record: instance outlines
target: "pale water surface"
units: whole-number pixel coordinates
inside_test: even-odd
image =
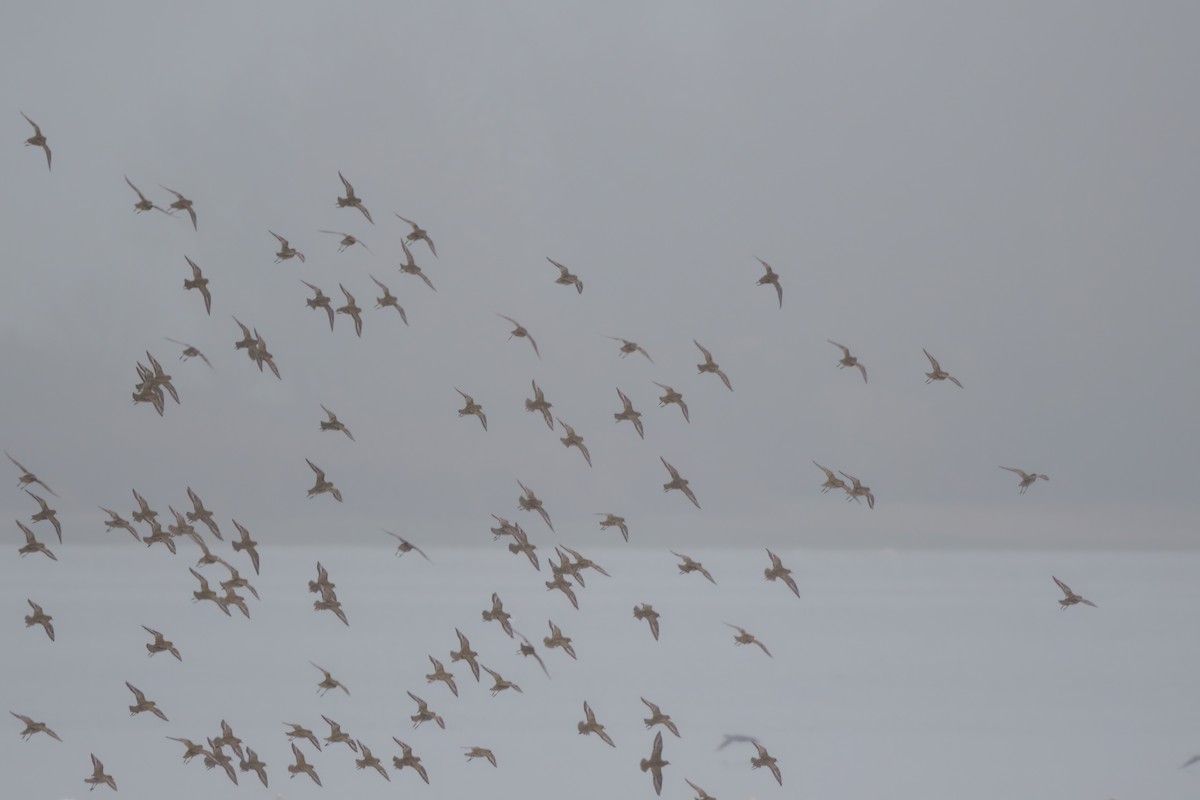
[[[570,543],[611,571],[613,578],[589,574],[577,611],[523,560],[502,546],[429,551],[436,565],[380,547],[276,547],[263,550],[263,576],[244,570],[263,596],[251,605],[252,619],[226,618],[212,603],[191,604],[193,548],[185,544],[177,557],[128,542],[106,546],[62,546],[59,563],[9,554],[0,559],[0,656],[5,708],[44,720],[66,740],[19,740],[20,723],[11,717],[0,743],[6,797],[43,800],[82,797],[91,751],[102,759],[124,796],[179,800],[254,797],[608,798],[653,796],[650,779],[637,768],[652,742],[639,695],[659,704],[679,725],[683,738],[666,735],[664,798],[691,798],[685,776],[719,798],[1056,798],[1185,798],[1200,793],[1200,772],[1178,769],[1200,746],[1200,636],[1200,555],[1189,553],[887,553],[780,550],[801,585],[802,600],[762,578],[766,554],[748,549],[690,551],[712,571],[719,585],[678,574],[667,551]],[[386,782],[374,771],[357,772],[345,744],[306,754],[322,776],[324,790],[284,770],[291,757],[282,721],[325,732],[325,713],[390,764],[394,735],[412,745],[431,773],[428,787],[407,769]],[[234,788],[220,771],[181,763],[182,747],[164,736],[215,737],[222,718],[269,764],[270,790],[246,774]],[[456,626],[469,636],[482,661],[525,689],[493,697],[448,657]],[[479,615],[498,591],[519,630],[538,642],[552,681],[494,624]],[[312,610],[306,586],[319,559],[328,568],[352,625]],[[754,735],[778,758],[785,779],[780,789],[765,770],[750,771],[748,745],[717,748],[725,732]],[[586,698],[616,741],[616,750],[575,732]],[[160,704],[171,722],[128,714],[127,679]],[[56,618],[57,642],[21,624],[29,596]],[[183,652],[182,664],[164,653],[148,659],[141,623],[163,631]],[[540,647],[550,618],[574,639],[579,661]],[[447,720],[447,730],[409,722],[414,709],[405,689],[424,697]],[[431,653],[458,676],[461,698],[425,681]],[[1060,612],[1052,573],[1098,604]],[[722,620],[745,626],[765,642],[775,657],[736,646]],[[630,610],[644,600],[662,612],[662,637],[656,643]],[[319,674],[307,661],[323,664],[353,692],[316,696]],[[466,745],[491,747],[500,769],[462,757]],[[204,572],[215,584],[225,569],[209,566]]]

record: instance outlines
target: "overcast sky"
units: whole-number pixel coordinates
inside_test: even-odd
[[[424,544],[486,542],[491,512],[521,521],[535,540],[547,532],[517,508],[518,478],[539,493],[562,535],[615,543],[592,512],[623,513],[637,545],[679,541],[869,546],[1191,546],[1195,543],[1200,280],[1197,276],[1197,6],[1159,3],[606,3],[526,3],[231,4],[12,5],[0,35],[0,97],[5,98],[0,229],[7,280],[0,296],[0,445],[54,487],[68,539],[103,541],[101,504],[128,514],[136,487],[165,517],[192,486],[223,521],[237,517],[263,541],[375,542],[385,526]],[[148,349],[170,370],[182,398],[161,417],[129,398]],[[522,407],[532,379],[590,446],[594,469]],[[341,302],[340,281],[365,309],[362,339],[341,315],[332,334],[301,278]],[[858,476],[876,492],[875,510],[822,493],[816,461]],[[438,291],[397,270],[405,226],[392,212],[420,221],[439,248],[412,247]],[[164,206],[167,185],[193,199],[200,223],[135,210],[124,175]],[[283,375],[279,382],[246,359],[232,314],[263,333]],[[211,278],[213,313],[183,287],[187,255]],[[660,455],[689,478],[704,510],[668,493]],[[646,440],[613,419],[620,387],[644,415]],[[323,466],[346,499],[305,498],[313,478],[304,458]],[[336,205],[339,169],[354,185],[377,223]],[[736,390],[698,372],[693,337],[711,350]],[[371,274],[390,285],[411,325],[375,305]],[[54,154],[53,169],[21,140],[33,133],[20,111],[39,123]],[[682,391],[692,415],[658,407],[655,380]],[[963,385],[924,383],[926,347]],[[0,497],[3,514],[24,519],[37,505],[15,489]],[[308,259],[275,264],[271,229],[288,238]],[[458,387],[483,404],[489,426],[458,416]],[[782,310],[761,276],[756,255],[775,265],[785,290]],[[338,413],[358,441],[318,429],[323,403]],[[848,345],[870,372],[840,371],[830,338]],[[1004,465],[1050,474],[1023,497]],[[196,344],[214,362],[181,362],[165,335]],[[654,358],[622,358],[607,334],[637,340]],[[540,360],[496,313],[519,319],[539,341]],[[372,248],[337,253],[338,239],[317,229],[353,232]],[[550,256],[582,278],[584,293],[557,284]]]

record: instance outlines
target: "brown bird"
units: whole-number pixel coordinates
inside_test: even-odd
[[[421,759],[413,754],[412,748],[405,743],[393,737],[393,741],[402,748],[403,757],[393,757],[393,764],[395,769],[400,770],[405,767],[409,767],[415,770],[426,784],[430,784],[427,772],[425,768],[421,763]]]
[[[355,740],[351,738],[348,734],[344,732],[339,724],[326,716],[322,714],[322,719],[330,726],[330,734],[324,740],[325,744],[345,743],[353,752],[358,752],[358,746]]]
[[[254,771],[265,788],[269,785],[265,769],[267,764],[260,759],[255,751],[250,748],[246,748],[247,758],[240,759],[239,768],[242,772]]]
[[[707,373],[712,373],[720,377],[729,390],[732,390],[731,382],[725,374],[719,367],[714,360],[710,352],[693,339],[694,344],[700,349],[705,358],[705,363],[697,365],[700,374]]]
[[[841,369],[849,367],[857,367],[861,373],[865,383],[867,383],[867,372],[864,365],[854,356],[852,355],[847,347],[831,340],[827,340],[827,342],[841,349],[843,353],[843,357],[838,361],[838,368]]]
[[[577,289],[577,293],[582,293],[583,289],[583,283],[577,276],[573,274],[562,264],[547,257],[547,260],[559,270],[560,274],[554,283],[562,285],[574,285]]]
[[[615,748],[615,744],[608,733],[605,730],[605,726],[598,722],[593,711],[585,699],[583,707],[585,715],[585,721],[580,721],[577,725],[577,730],[580,735],[588,735],[594,733],[604,742],[610,746]]]
[[[164,213],[168,213],[166,210],[148,200],[142,192],[125,176],[126,183],[138,194],[139,200],[134,207],[138,213],[149,210],[156,209]]]
[[[782,302],[783,292],[778,275],[769,264],[760,258],[756,256],[755,257],[765,269],[765,274],[759,278],[756,285],[770,285],[774,286],[778,296],[779,307],[782,308]]]
[[[163,337],[168,341],[182,346],[184,349],[181,353],[180,360],[185,361],[193,357],[198,357],[212,369],[214,369],[208,358],[197,348],[185,342],[168,337]]]
[[[644,439],[643,423],[641,421],[641,414],[634,409],[630,400],[618,387],[617,392],[623,405],[622,411],[613,414],[615,421],[630,421],[633,425],[640,438]]]
[[[318,750],[322,749],[319,741],[314,732],[295,723],[282,723],[291,727],[291,730],[285,732],[290,741],[298,738],[307,740]]]
[[[487,431],[487,421],[481,405],[475,402],[473,398],[455,387],[455,391],[459,393],[464,398],[465,404],[463,408],[457,411],[460,418],[467,415],[475,415],[480,419],[483,429]]]
[[[523,495],[518,498],[519,507],[523,510],[528,511],[536,511],[553,533],[554,528],[548,513],[544,508],[541,500],[537,498],[533,491],[518,480],[519,485],[523,491]]]
[[[34,129],[34,135],[25,140],[26,146],[37,146],[42,148],[45,152],[47,160],[48,170],[51,170],[51,151],[48,146],[46,137],[42,133],[40,127],[21,111],[22,115]]]
[[[530,399],[525,399],[524,404],[526,412],[540,411],[549,429],[554,430],[554,422],[550,410],[553,405],[546,401],[544,394],[534,380],[532,384],[534,394],[534,398]]]
[[[387,286],[373,276],[369,276],[372,280],[383,292],[383,296],[376,299],[376,308],[381,309],[391,307],[396,309],[403,323],[407,326],[408,324],[405,311],[398,303],[398,298],[392,294]]]
[[[624,518],[608,512],[596,512],[595,515],[604,517],[599,523],[602,529],[615,526],[620,530],[625,541],[629,542],[629,532]]]
[[[559,438],[563,445],[568,448],[574,446],[578,448],[590,468],[592,464],[589,452],[582,437],[578,435],[572,427],[561,420],[561,418],[557,418],[558,424],[566,431],[567,436]]]
[[[718,800],[694,783],[687,779],[685,781],[697,794],[695,800]]]
[[[478,758],[484,758],[488,760],[494,768],[498,765],[495,756],[491,750],[483,747],[471,746],[473,747],[463,747],[468,751],[464,754],[469,761]]]
[[[698,508],[700,508],[698,501],[689,486],[688,480],[681,477],[678,471],[668,462],[660,456],[660,460],[666,468],[671,476],[672,480],[662,485],[665,493],[673,489],[679,490]]]
[[[321,289],[312,284],[302,280],[302,282],[314,292],[314,297],[310,298],[306,300],[306,306],[314,310],[321,309],[325,310],[328,316],[331,331],[334,329],[334,323],[335,313],[331,303],[331,298],[323,293]]]
[[[319,230],[319,232],[341,236],[342,238],[339,244],[339,252],[343,252],[350,247],[356,244],[363,246],[369,252],[374,253],[366,244],[356,237],[347,233],[329,230]]]
[[[26,544],[20,547],[18,551],[22,557],[29,554],[36,553],[40,553],[57,562],[57,558],[44,544],[37,540],[32,530],[18,520],[17,519],[16,523],[25,535]]]
[[[930,362],[932,367],[932,371],[926,374],[926,385],[934,381],[949,380],[956,385],[963,388],[959,380],[943,370],[936,359],[926,350],[922,349]]]
[[[117,790],[117,786],[113,777],[105,773],[102,762],[92,753],[91,758],[93,769],[91,777],[85,778],[84,783],[90,785],[90,790],[101,784],[107,785],[115,791]]]
[[[513,324],[515,327],[510,333],[509,339],[515,337],[528,339],[537,357],[541,360],[540,353],[536,342],[525,327],[512,318],[497,312],[498,316]]]
[[[319,421],[320,431],[339,431],[344,433],[351,441],[356,441],[348,428],[338,419],[336,414],[322,404],[321,407],[328,417],[327,421]]]
[[[1068,607],[1075,604],[1082,603],[1089,606],[1097,607],[1095,603],[1073,592],[1066,584],[1056,577],[1052,576],[1055,582],[1066,596],[1058,601],[1061,607],[1060,610],[1064,610]]]
[[[765,645],[759,640],[743,628],[726,622],[725,624],[729,627],[736,629],[738,633],[735,637],[735,641],[736,645],[743,645],[754,644],[761,648],[769,657],[773,657]]]
[[[60,545],[62,542],[62,530],[61,525],[56,515],[56,511],[48,506],[47,502],[42,498],[26,489],[25,492],[38,502],[40,510],[31,516],[31,520],[35,522],[42,521],[50,521],[56,531]]]
[[[653,360],[645,349],[636,342],[619,337],[605,335],[605,337],[622,343],[619,349],[620,357],[623,358],[633,353],[640,353],[649,361],[653,364]]]
[[[341,493],[331,482],[326,479],[325,473],[310,460],[305,460],[316,475],[314,486],[307,493],[310,498],[322,493],[330,493],[337,502],[343,502]]]
[[[565,653],[573,659],[577,660],[571,638],[563,634],[560,628],[551,621],[548,621],[551,633],[551,635],[543,639],[544,646],[548,649],[559,648],[563,649]]]
[[[712,583],[716,586],[716,582],[710,573],[701,563],[694,560],[687,555],[681,554],[672,550],[671,553],[682,560],[678,566],[680,575],[692,572],[699,572]]]
[[[1020,469],[1000,466],[1000,468],[1014,473],[1020,475],[1019,490],[1019,494],[1024,494],[1030,486],[1032,486],[1038,479],[1049,480],[1047,475],[1035,473],[1027,473]]]
[[[509,550],[513,555],[524,553],[536,570],[540,571],[540,565],[539,560],[536,554],[536,546],[530,543],[527,535],[520,526],[516,526],[516,530],[512,535],[516,541],[508,545]]]
[[[211,316],[211,310],[212,300],[210,290],[208,289],[209,279],[204,277],[200,267],[189,257],[185,255],[185,259],[190,266],[192,271],[193,279],[185,279],[183,285],[186,291],[194,289],[199,291],[203,298],[207,313]]]
[[[502,691],[510,689],[514,690],[519,693],[523,693],[523,690],[515,683],[504,678],[497,672],[481,665],[481,668],[492,676],[494,681],[490,691],[493,697]]]
[[[157,706],[155,702],[147,699],[143,692],[126,681],[126,686],[133,694],[136,701],[134,705],[129,706],[131,716],[144,712],[150,712],[164,721],[169,721],[166,716]]]
[[[207,754],[203,745],[193,742],[186,738],[168,736],[164,738],[182,743],[185,747],[185,751],[182,757],[185,764],[190,762],[191,758]]]
[[[665,394],[659,398],[659,403],[660,407],[664,407],[668,404],[675,404],[679,405],[686,422],[690,422],[688,407],[684,401],[681,394],[669,386],[654,381],[654,384],[665,390]]]
[[[187,494],[193,505],[193,511],[185,513],[187,520],[204,524],[217,539],[223,541],[223,537],[220,532],[218,526],[212,516],[212,512],[206,509],[200,497],[189,487],[187,487]]]
[[[179,651],[171,641],[166,639],[162,633],[143,625],[143,629],[149,633],[154,637],[154,641],[145,645],[151,657],[155,654],[161,652],[170,652],[177,660],[182,661],[181,655]]]
[[[430,289],[436,291],[436,289],[428,277],[416,263],[414,258],[406,243],[402,241],[401,243],[407,260],[399,266],[400,271],[402,272],[420,277]]]
[[[232,522],[239,531],[240,539],[232,542],[233,551],[247,551],[257,575],[260,569],[260,559],[256,547],[258,543],[251,539],[247,529],[235,520]]]
[[[658,705],[654,704],[642,697],[641,700],[649,709],[651,716],[643,720],[647,730],[651,728],[655,725],[662,725],[665,727],[679,739],[680,735],[676,725],[671,719],[669,715],[663,713]]]
[[[579,606],[577,597],[573,590],[573,584],[566,580],[563,572],[551,561],[551,565],[554,575],[553,580],[544,582],[548,590],[559,590],[568,598],[574,608],[578,610]]]
[[[349,696],[350,694],[346,686],[339,681],[333,678],[330,672],[322,667],[310,661],[309,663],[323,673],[323,679],[318,683],[319,690],[319,694],[323,695],[331,689],[339,688]]]
[[[795,581],[791,576],[791,570],[785,567],[779,557],[767,548],[767,553],[771,561],[772,566],[764,570],[765,579],[771,581],[778,580],[782,580],[799,599],[800,595],[799,590]]]
[[[306,761],[302,753],[294,742],[292,748],[295,760],[295,763],[287,766],[289,777],[293,777],[298,774],[307,774],[318,787],[322,785],[319,777],[314,767]]]
[[[185,197],[181,194],[160,184],[159,186],[177,197],[176,201],[172,202],[169,207],[168,214],[172,214],[177,210],[185,210],[189,215],[194,226],[194,230],[198,230],[197,221],[197,216],[193,206],[193,201]]]
[[[282,261],[290,259],[294,257],[299,259],[303,264],[305,261],[305,257],[303,253],[292,247],[290,245],[287,239],[272,231],[268,230],[274,238],[276,238],[280,244],[280,250],[275,254],[276,258],[274,263],[281,263]]]
[[[413,722],[413,728],[416,728],[423,722],[432,720],[443,730],[446,726],[443,718],[429,708],[427,702],[417,696],[410,691],[406,692],[410,697],[418,706],[416,714],[409,717]]]
[[[482,611],[482,619],[485,621],[495,621],[499,623],[505,633],[512,639],[514,635],[510,621],[511,615],[504,610],[502,601],[497,593],[493,592],[491,598],[491,607]]]
[[[26,488],[35,484],[42,486],[48,492],[53,496],[59,497],[50,487],[11,456],[7,451],[3,451],[7,458],[23,472],[18,479],[18,488]]]
[[[550,676],[549,673],[542,659],[529,639],[518,631],[515,631],[516,635],[523,641],[519,648],[518,654],[526,657],[532,657],[536,660],[549,680]]]
[[[770,756],[767,750],[757,742],[753,742],[758,752],[758,756],[751,758],[752,769],[756,769],[761,767],[765,767],[769,769],[779,785],[782,785],[782,779],[780,770],[774,757]]]
[[[826,493],[832,489],[838,489],[847,490],[848,488],[846,483],[835,475],[833,471],[821,465],[815,461],[811,462],[824,472],[826,476],[826,480],[821,486],[822,493]]]
[[[852,486],[848,487],[843,487],[847,494],[847,500],[851,499],[856,500],[860,497],[866,497],[869,509],[873,509],[875,500],[874,496],[869,487],[863,485],[859,479],[839,470],[839,473],[851,481]]]
[[[43,733],[61,742],[61,738],[53,731],[47,727],[45,723],[35,721],[30,717],[19,714],[10,711],[10,714],[24,723],[25,727],[19,735],[25,740],[29,740],[34,735],[38,733]]]
[[[410,243],[414,243],[417,241],[425,241],[433,255],[437,258],[436,248],[427,231],[414,222],[394,212],[397,217],[411,226],[412,230],[405,237],[405,242]]]
[[[337,206],[340,208],[350,207],[355,208],[360,211],[365,218],[372,224],[374,224],[371,215],[363,204],[361,199],[356,196],[352,184],[339,172],[339,177],[344,186],[346,193],[346,197],[337,197]]]
[[[336,312],[348,315],[354,320],[356,335],[361,338],[361,334],[363,325],[361,314],[361,308],[356,305],[355,297],[346,290],[342,284],[338,284],[346,300],[346,304],[336,310]]]
[[[662,768],[670,763],[662,758],[663,741],[661,731],[659,731],[654,740],[651,754],[649,758],[640,760],[640,767],[643,773],[650,770],[656,794],[661,795],[663,778]]]
[[[458,691],[455,680],[453,675],[447,671],[439,660],[430,655],[428,657],[434,668],[434,672],[425,675],[427,682],[431,683],[437,681],[441,681],[445,683],[456,698],[458,695]]]
[[[451,662],[466,661],[470,667],[473,675],[477,681],[480,681],[480,666],[476,659],[478,654],[472,650],[468,638],[456,627],[455,632],[458,638],[460,646],[459,650],[450,652]]]
[[[42,625],[50,640],[54,642],[55,638],[54,629],[52,623],[53,617],[45,613],[40,605],[31,600],[26,600],[33,610],[33,614],[24,616],[26,628],[36,624]]]
[[[647,621],[651,632],[655,640],[659,641],[659,614],[647,603],[643,603],[633,608],[633,616],[637,619]]]
[[[390,777],[382,765],[379,758],[374,756],[366,745],[359,739],[357,745],[363,757],[355,760],[356,769],[361,770],[367,768],[373,768],[390,783]]]
[[[384,530],[382,531],[400,542],[397,547],[397,555],[401,556],[409,552],[415,551],[431,564],[434,563],[425,553],[425,552],[398,535],[390,531]]]

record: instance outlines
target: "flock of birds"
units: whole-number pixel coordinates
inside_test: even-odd
[[[131,518],[104,506],[106,530],[122,530],[149,547],[159,543],[175,555],[179,541],[191,541],[201,555],[189,572],[199,585],[192,593],[194,602],[210,602],[229,617],[233,609],[250,618],[249,596],[259,599],[257,590],[232,562],[240,552],[256,575],[260,575],[261,557],[248,529],[233,519],[239,537],[227,541],[212,513],[191,486],[185,489],[191,511],[168,506],[171,520],[164,525],[157,512],[135,488]],[[544,587],[562,593],[576,610],[580,607],[576,589],[585,589],[586,570],[607,576],[605,569],[571,547],[556,545],[553,556],[541,556],[522,525],[493,514],[496,525],[490,528],[495,540],[508,539],[507,549],[541,571],[543,557],[551,575]],[[290,778],[302,775],[321,785],[311,754],[341,743],[353,754],[356,768],[372,770],[392,781],[383,761],[330,717],[321,715],[330,732],[323,738],[300,723],[283,723],[294,761],[286,767]],[[208,769],[218,768],[236,785],[239,773],[252,773],[267,787],[267,765],[222,719],[219,733],[193,739],[168,736],[183,746],[183,762],[200,759]],[[40,492],[59,497],[41,478],[4,451],[19,471],[18,485],[37,506],[28,521],[15,521],[25,538],[20,554],[58,558],[37,536],[34,526],[52,527],[61,545],[64,535],[56,511]],[[449,653],[451,667],[459,663],[468,671],[456,675],[432,654],[426,682],[443,684],[452,697],[459,697],[458,681],[469,675],[478,683],[487,672],[492,695],[524,689],[484,664],[461,629],[455,628],[459,648]],[[147,350],[146,363],[138,362],[132,399],[164,415],[168,398],[179,405],[179,392],[161,362]],[[363,335],[363,309],[343,284],[337,286],[345,302],[338,306],[317,284],[301,281],[313,295],[304,301],[307,308],[324,314],[332,331],[339,315],[352,320],[356,336]],[[549,430],[562,429],[561,445],[576,449],[590,468],[593,460],[583,436],[556,414],[535,380],[531,397],[523,401],[526,412],[539,413]],[[405,257],[398,269],[436,291],[432,280],[416,262],[412,248],[421,243],[436,258],[434,239],[417,222],[395,215],[410,228],[399,240]],[[847,500],[875,508],[875,494],[860,478],[813,462],[825,477],[821,492],[841,491]],[[347,626],[351,624],[328,571],[317,562],[315,579],[308,582],[315,612],[328,611]],[[482,620],[497,623],[507,637],[520,641],[518,654],[535,659],[548,678],[549,673],[535,643],[515,629],[499,595],[494,592]],[[260,331],[234,318],[241,335],[232,345],[282,381],[281,372]],[[162,186],[175,199],[163,206],[151,200],[126,177],[137,198],[136,212],[184,213],[198,231],[198,214],[194,202],[179,192]],[[650,777],[655,794],[661,794],[666,766],[663,733],[659,729],[638,767]],[[745,741],[755,748],[748,766],[767,771],[782,786],[782,766],[758,738],[729,736],[722,746]],[[182,288],[199,293],[206,317],[212,314],[213,296],[201,266],[185,254],[189,275]],[[409,744],[393,736],[400,753],[390,760],[395,771],[410,769],[427,784],[431,775]],[[518,508],[536,515],[552,533],[555,527],[544,503],[529,486],[519,480]],[[677,468],[660,455],[669,480],[662,484],[663,492],[677,491],[697,508],[701,507],[695,491]],[[609,747],[617,747],[588,701],[583,699],[579,735],[594,735]],[[764,579],[781,582],[798,599],[801,593],[790,569],[769,549]],[[348,179],[338,172],[344,193],[336,198],[336,207],[355,210],[372,226],[374,219]],[[325,494],[342,503],[342,492],[320,466],[308,459],[314,478],[308,498]],[[612,415],[617,423],[628,422],[644,440],[643,417],[627,394],[617,388],[621,409]],[[704,361],[696,365],[699,375],[713,375],[731,392],[733,384],[710,350],[693,340]],[[541,645],[576,658],[571,638],[551,619]],[[650,715],[643,720],[647,729],[660,727],[679,739],[680,728],[659,706],[642,696]],[[444,729],[447,723],[420,695],[407,691],[417,709],[411,717],[414,728],[428,721]],[[148,713],[168,722],[166,712],[134,685],[126,683],[136,702],[128,707],[131,714]],[[163,632],[142,626],[153,639],[144,645],[151,656],[165,652],[182,662],[180,650]],[[380,292],[375,309],[394,309],[406,326],[409,319],[389,285],[370,275]],[[53,617],[31,598],[25,626],[39,626],[54,641]],[[26,740],[40,733],[60,741],[59,735],[42,721],[14,711]],[[102,785],[117,789],[116,780],[93,753],[91,773],[83,781],[92,789]],[[651,636],[658,641],[661,615],[648,602],[633,607],[633,617],[646,623]],[[680,575],[696,573],[714,585],[718,582],[703,564],[674,549]],[[485,432],[489,423],[482,404],[455,386],[464,403],[457,415],[476,417]],[[690,422],[688,406],[680,392],[668,385],[655,382],[663,391],[658,406],[677,405],[685,421]],[[766,644],[745,628],[729,622],[735,646],[753,645],[773,658]],[[925,350],[930,367],[925,383],[948,381],[961,389],[963,384]],[[758,259],[764,271],[756,285],[773,287],[782,309],[783,291],[780,276],[768,262]],[[867,367],[845,345],[829,340],[842,354],[835,366],[856,369],[868,381]],[[278,241],[276,263],[307,258],[279,233],[267,231]],[[325,417],[318,430],[355,437],[334,411],[322,405]],[[584,282],[562,263],[547,259],[559,273],[555,283],[583,292]],[[526,339],[538,360],[542,355],[532,333],[513,317],[498,315],[513,326],[509,338]],[[600,529],[616,528],[627,543],[631,533],[624,516],[601,511]],[[653,364],[651,354],[637,342],[609,335],[620,344],[618,356],[640,355]],[[1096,605],[1053,576],[1063,595],[1060,606]],[[493,749],[476,745],[463,748],[467,760],[484,759],[494,767],[500,763]],[[317,691],[350,690],[326,669],[313,663],[321,675]],[[319,232],[338,236],[338,252],[366,244],[354,234],[322,228]],[[1047,475],[1001,466],[1018,476],[1021,495]],[[40,127],[26,116],[35,133],[25,143],[43,149],[50,169],[52,152]],[[212,361],[193,344],[167,339],[182,348],[180,360],[199,358],[211,369]],[[414,552],[428,560],[423,550],[395,532],[384,531],[396,540],[398,556]],[[700,800],[716,799],[690,779],[684,779]],[[233,551],[221,556],[213,548],[228,543]],[[215,577],[205,569],[224,570],[223,578]]]

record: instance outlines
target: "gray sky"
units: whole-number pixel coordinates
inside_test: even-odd
[[[724,5],[677,2],[564,8],[561,3],[365,5],[209,4],[184,11],[156,4],[11,7],[0,39],[0,95],[7,99],[0,222],[10,276],[0,300],[2,446],[55,487],[68,537],[102,537],[98,504],[129,512],[135,486],[164,514],[192,485],[223,521],[236,516],[262,540],[375,541],[382,525],[426,543],[486,542],[490,512],[520,519],[536,540],[544,532],[516,509],[517,478],[538,491],[562,534],[612,541],[589,514],[610,509],[628,517],[636,543],[695,540],[815,545],[1192,546],[1198,510],[1194,485],[1200,281],[1194,268],[1197,195],[1194,37],[1200,8],[1103,3]],[[171,370],[184,403],[161,418],[129,397],[147,348]],[[522,406],[532,378],[590,445],[593,470]],[[366,307],[363,337],[305,307],[304,278],[340,300],[339,281]],[[154,213],[135,216],[124,174],[160,204],[163,183],[194,199],[200,227]],[[438,291],[396,270],[404,227],[393,210],[424,224],[441,257],[413,248]],[[874,512],[822,493],[813,459],[863,478],[879,498]],[[279,382],[234,351],[234,314],[266,336],[284,377]],[[662,455],[690,479],[704,510],[663,491]],[[308,457],[326,469],[347,500],[307,499]],[[646,441],[612,420],[618,385],[644,414]],[[354,184],[378,224],[334,206],[340,169]],[[211,280],[213,315],[183,287],[187,254]],[[372,273],[398,294],[412,327],[373,307]],[[39,122],[54,152],[54,170],[20,141],[32,133],[18,111]],[[712,351],[736,390],[696,371],[695,338]],[[924,384],[924,346],[966,385]],[[683,391],[693,417],[657,407],[655,379]],[[490,430],[456,416],[458,386],[485,406]],[[869,369],[871,382],[835,367],[839,353],[825,339],[846,343]],[[321,402],[338,412],[359,441],[317,431]],[[784,284],[784,308],[758,279],[757,255],[774,264]],[[215,364],[179,363],[166,335],[198,345]],[[656,360],[620,359],[607,334],[638,340]],[[1001,464],[1049,473],[1025,497]],[[375,252],[345,252],[320,227],[359,234]],[[582,276],[585,292],[555,285],[549,255]],[[274,265],[272,229],[309,257]],[[518,318],[539,341],[541,362],[496,314]],[[0,499],[8,517],[28,517],[34,503],[14,490]]]

